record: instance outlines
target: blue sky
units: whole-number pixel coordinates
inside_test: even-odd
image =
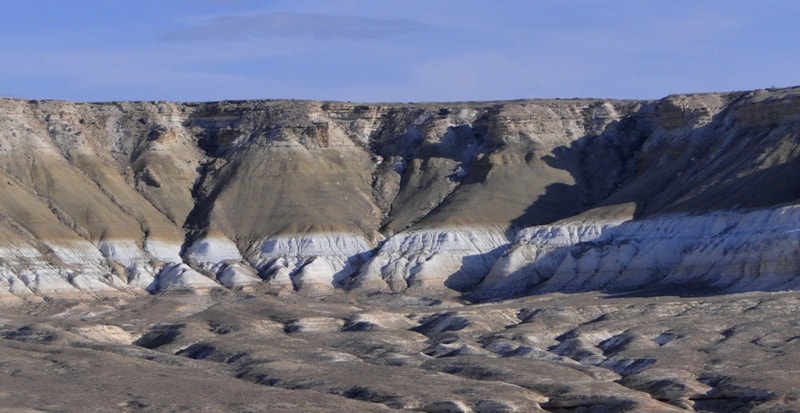
[[[641,0],[369,0],[292,0],[288,1],[208,0],[50,0],[0,0],[0,96],[22,98],[48,98],[80,101],[147,100],[197,101],[231,99],[280,98],[363,101],[440,101],[570,97],[658,98],[675,93],[740,90],[800,84],[800,2],[794,0],[724,1],[694,0],[651,1]]]

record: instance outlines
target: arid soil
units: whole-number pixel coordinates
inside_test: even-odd
[[[0,325],[0,406],[8,411],[154,411],[199,411],[308,412],[413,410],[430,412],[629,411],[795,411],[800,408],[800,350],[800,293],[751,293],[722,296],[679,297],[665,290],[658,295],[548,294],[483,304],[386,294],[364,296],[342,293],[318,299],[261,288],[250,291],[214,290],[207,294],[177,293],[87,301],[55,301],[4,309]]]

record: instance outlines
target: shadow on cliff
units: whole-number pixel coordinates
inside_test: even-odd
[[[800,201],[800,155],[796,136],[775,132],[776,124],[733,127],[723,120],[731,110],[731,103],[703,126],[681,132],[678,139],[663,138],[664,130],[657,130],[661,101],[643,108],[633,117],[609,124],[600,135],[582,137],[540,159],[551,167],[569,171],[575,181],[574,185],[554,183],[512,224],[517,228],[547,224],[598,208],[634,204],[633,221],[673,213],[691,215],[704,214],[716,211],[742,211],[780,206]],[[634,279],[614,280],[605,284],[593,274],[582,276],[579,272],[591,270],[577,267],[571,279],[555,282],[549,278],[570,257],[577,258],[599,247],[597,240],[554,249],[508,276],[504,292],[477,289],[466,297],[479,301],[510,298],[548,292],[582,292],[597,291],[624,296],[646,297],[659,295],[700,296],[752,291],[772,291],[800,287],[800,280],[763,275],[763,279],[748,279],[742,274],[720,274],[714,279],[689,273],[672,275],[669,281],[663,279],[682,264],[659,269],[656,262]],[[771,153],[785,139],[794,139],[794,145],[769,167],[758,164],[762,155]],[[609,228],[601,238],[610,243],[617,243],[618,228]],[[577,199],[573,205],[564,208],[562,202],[565,194]],[[658,139],[645,147],[645,142],[654,136]]]
[[[652,116],[656,104],[652,103],[643,106],[635,113],[622,119],[608,123],[599,134],[588,135],[572,140],[568,146],[557,147],[538,160],[550,168],[567,171],[574,180],[574,184],[552,183],[545,188],[545,193],[541,195],[518,217],[512,220],[512,227],[518,229],[532,226],[549,224],[575,215],[600,205],[635,178],[637,172],[636,157],[647,139],[654,131]],[[616,203],[635,202],[640,200],[628,199]]]
[[[470,290],[480,283],[496,261],[508,250],[509,245],[503,245],[485,253],[462,256],[462,264],[459,270],[455,273],[451,275],[445,280],[444,285],[451,289],[462,293]]]
[[[774,133],[779,123],[746,126],[738,125],[737,114],[730,111],[743,96],[733,96],[728,105],[701,126],[692,128],[691,124],[697,121],[693,112],[679,108],[667,99],[645,105],[633,115],[607,125],[600,134],[581,137],[539,159],[550,167],[568,171],[575,181],[575,185],[551,184],[512,224],[517,228],[547,224],[600,207],[635,203],[634,220],[664,213],[706,213],[718,210],[731,210],[767,207],[800,199],[800,177],[798,139],[792,132]],[[763,167],[767,155],[788,160]],[[788,140],[794,141],[786,153],[772,154]],[[665,126],[666,119],[682,119],[682,124]],[[566,205],[563,199],[572,199],[572,204]]]
[[[495,263],[496,274],[491,274],[475,289],[466,294],[467,299],[477,302],[549,293],[603,292],[613,297],[648,297],[666,295],[687,297],[724,295],[733,293],[786,291],[800,289],[800,259],[796,254],[800,238],[800,224],[796,220],[798,209],[765,211],[761,208],[731,212],[718,212],[708,217],[683,214],[666,215],[659,219],[633,220],[605,228],[598,238],[541,251],[547,246],[521,244],[511,249]],[[789,167],[782,165],[757,175],[769,176]],[[754,176],[741,178],[747,181],[762,178]],[[516,263],[524,259],[526,263],[519,268]],[[504,268],[517,268],[506,273]]]
[[[400,133],[389,129],[379,129],[373,133],[370,143],[371,150],[386,161],[379,166],[373,177],[380,188],[386,171],[392,168],[400,177],[398,191],[389,198],[381,199],[378,203],[384,203],[387,215],[382,224],[381,231],[398,232],[411,227],[438,208],[463,185],[484,180],[489,170],[478,158],[478,154],[489,152],[495,143],[490,142],[488,120],[493,109],[489,109],[470,124],[449,125],[442,134],[431,134],[428,128],[435,126],[434,122],[449,115],[449,109],[441,108],[435,117],[426,121],[422,125],[410,127]],[[407,117],[421,115],[413,111],[402,115]],[[387,122],[384,128],[390,128],[393,122]]]

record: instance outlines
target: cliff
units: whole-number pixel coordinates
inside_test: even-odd
[[[6,299],[155,292],[172,289],[236,288],[267,283],[302,293],[325,294],[337,289],[361,292],[386,291],[420,295],[462,294],[479,301],[541,292],[598,290],[629,292],[645,289],[711,293],[797,288],[800,271],[800,206],[800,88],[717,94],[674,95],[655,101],[553,100],[410,104],[360,104],[307,101],[250,101],[177,104],[165,102],[77,103],[0,99],[0,295]]]

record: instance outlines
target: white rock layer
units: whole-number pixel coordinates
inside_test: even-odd
[[[207,277],[191,268],[185,264],[182,263],[178,264],[173,264],[165,266],[159,274],[157,278],[159,291],[169,290],[192,289],[206,289],[219,287],[219,284]]]
[[[187,249],[186,254],[187,257],[202,265],[206,264],[214,265],[220,262],[228,260],[241,260],[242,257],[235,243],[229,239],[219,235],[214,235],[198,239]]]
[[[259,273],[276,285],[314,293],[327,293],[338,287],[370,292],[374,290],[430,295],[450,291],[470,292],[475,299],[502,299],[530,293],[589,291],[628,292],[649,288],[673,288],[690,293],[695,289],[716,293],[800,288],[800,205],[743,212],[715,212],[703,215],[665,215],[642,220],[566,222],[521,229],[512,245],[502,228],[480,227],[440,228],[399,232],[384,242],[372,257],[373,244],[362,236],[350,233],[316,233],[269,238],[257,243],[243,256],[232,241],[216,236],[200,239],[187,248],[187,257],[202,268],[196,270],[181,261],[179,244],[145,239],[143,249],[135,240],[114,239],[101,241],[96,247],[88,241],[46,242],[36,247],[22,243],[0,247],[0,297],[73,296],[147,290],[203,289],[221,286],[232,288],[262,283]],[[216,280],[197,271],[212,271]]]
[[[184,262],[180,256],[181,244],[164,240],[145,238],[142,247],[137,241],[130,239],[105,239],[100,242],[97,249],[104,259],[117,264],[121,266],[127,276],[127,285],[120,283],[114,284],[117,288],[125,290],[139,290],[154,291],[158,289],[157,275],[167,266],[173,265]],[[108,273],[108,266],[104,263],[98,263],[99,267]]]
[[[334,232],[330,233],[308,233],[294,236],[288,235],[275,237],[262,240],[247,257],[251,265],[270,277],[277,283],[286,284],[288,278],[295,289],[331,290],[342,286],[350,276],[356,272],[369,256],[374,247],[369,240],[357,234],[349,233]]]
[[[461,227],[407,231],[396,234],[385,242],[375,256],[361,268],[354,282],[354,288],[374,289],[397,292],[409,290],[423,292],[429,292],[446,288],[459,291],[467,290],[481,281],[496,260],[508,246],[509,242],[504,229],[485,227],[469,228]]]
[[[182,246],[180,243],[151,239],[147,238],[144,243],[144,250],[153,257],[163,262],[181,262],[182,260],[180,253]]]
[[[213,267],[212,270],[217,276],[217,280],[224,286],[228,288],[232,288],[258,284],[262,282],[253,268],[241,262],[223,262]]]
[[[496,262],[489,275],[475,292],[476,297],[484,299],[505,298],[528,293],[588,291],[597,290],[620,292],[651,288],[679,288],[691,293],[691,289],[700,288],[707,292],[724,293],[758,290],[777,290],[797,288],[800,282],[800,206],[745,212],[716,212],[700,216],[674,215],[620,223],[591,223],[542,226],[521,231],[513,247]]]

